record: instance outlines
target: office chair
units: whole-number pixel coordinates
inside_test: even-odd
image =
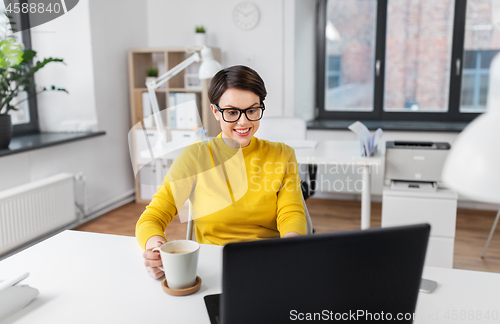
[[[500,218],[500,209],[497,214],[493,224],[488,238],[482,254],[481,257],[482,258],[484,259],[489,245],[496,228],[499,220]]]
[[[259,128],[255,134],[258,138],[276,142],[282,142],[286,140],[306,140],[306,123],[303,119],[294,117],[264,117],[260,122]]]
[[[275,142],[284,142],[288,140],[306,140],[306,131],[307,129],[305,119],[294,117],[271,117],[273,116],[261,119],[259,128],[255,134],[256,137]],[[316,189],[316,182],[314,177],[317,172],[317,165],[308,165],[306,173],[300,172],[301,168],[299,166],[299,171],[301,179],[306,180],[301,182],[301,187],[304,199],[306,200],[313,195]]]
[[[190,240],[195,239],[194,236],[194,222],[191,215],[191,205],[189,202],[189,214],[188,218],[187,227],[186,240]],[[306,235],[312,235],[313,233],[313,228],[310,216],[304,199],[303,198],[304,212],[305,210],[306,220]]]

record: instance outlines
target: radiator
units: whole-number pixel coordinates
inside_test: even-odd
[[[74,201],[73,174],[62,173],[50,177],[13,188],[0,192],[0,255],[19,247],[28,242],[46,235],[60,228],[70,224],[76,221],[76,217]]]

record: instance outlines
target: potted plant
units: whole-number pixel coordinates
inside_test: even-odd
[[[47,88],[45,87],[37,91],[33,79],[34,74],[50,62],[57,62],[64,63],[62,59],[49,57],[35,63],[31,63],[36,55],[36,51],[23,49],[22,45],[18,43],[12,34],[8,35],[9,31],[16,32],[13,28],[14,22],[10,21],[11,17],[7,15],[4,16],[8,18],[4,22],[0,22],[0,27],[6,30],[0,37],[0,148],[7,148],[10,142],[12,135],[12,122],[9,113],[12,110],[17,110],[16,106],[41,92],[49,90],[62,91],[67,92],[65,89],[54,86]],[[28,97],[14,104],[13,101],[22,90],[28,92]]]
[[[158,72],[159,72],[158,68],[152,67],[148,68],[146,71],[147,78],[146,76],[146,83],[151,80],[155,80],[158,76]]]
[[[205,46],[206,44],[206,32],[204,27],[202,26],[204,25],[199,25],[201,26],[196,26],[195,31],[195,46]]]

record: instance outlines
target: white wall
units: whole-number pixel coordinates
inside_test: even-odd
[[[194,30],[196,25],[203,25],[207,31],[207,45],[221,48],[223,67],[241,64],[246,65],[256,70],[264,80],[268,93],[266,101],[266,116],[282,115],[284,111],[283,97],[284,81],[284,71],[283,50],[284,46],[283,27],[284,22],[283,13],[284,0],[253,0],[260,12],[260,20],[258,24],[253,30],[247,31],[241,30],[233,24],[232,14],[234,7],[242,1],[236,0],[186,0],[182,1],[174,0],[148,0],[148,46],[153,47],[180,46],[192,45],[194,41]]]
[[[295,32],[296,28],[295,9],[295,1],[283,1],[283,77],[283,115],[289,117],[295,116],[295,97],[293,94],[295,91],[295,63],[296,59],[295,50]]]
[[[37,98],[40,128],[41,131],[65,131],[88,130],[98,130],[95,106],[94,79],[93,68],[88,68],[93,65],[91,42],[91,34],[89,22],[89,2],[81,0],[78,5],[67,13],[58,18],[31,29],[32,47],[37,53],[38,60],[48,57],[63,58],[66,64],[56,63],[50,63],[34,75],[37,87],[54,85],[68,89],[69,94],[52,91],[41,93]]]
[[[295,105],[295,116],[300,117],[306,120],[314,120],[315,96],[315,73],[316,55],[315,32],[316,24],[315,19],[316,1],[306,0],[295,0],[295,19],[294,46],[295,60],[293,68],[295,69],[294,89]]]
[[[55,20],[51,26],[42,25],[46,31],[51,31],[56,35],[33,33],[33,48],[38,51],[37,45],[51,55],[63,57],[68,63],[68,67],[47,66],[47,70],[41,78],[46,78],[56,84],[67,88],[71,95],[51,94],[51,98],[46,97],[39,101],[40,117],[44,119],[45,130],[59,121],[73,119],[80,120],[92,118],[98,120],[99,130],[105,131],[106,135],[70,143],[7,156],[0,158],[0,190],[9,188],[61,172],[83,172],[87,179],[88,208],[92,211],[119,197],[132,196],[134,188],[133,176],[128,149],[127,133],[130,127],[130,108],[129,101],[127,52],[129,48],[147,46],[147,23],[146,2],[139,0],[81,0],[76,7],[65,16]]]

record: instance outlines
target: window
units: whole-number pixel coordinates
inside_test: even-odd
[[[399,112],[409,111],[414,112],[448,112],[448,100],[453,31],[454,1],[434,1],[420,0],[416,1],[398,0],[389,0],[387,7],[387,21],[385,51],[384,111]]]
[[[325,111],[373,111],[373,69],[375,53],[376,7],[376,2],[369,0],[338,0],[328,2],[325,32],[325,48],[327,60],[327,87],[324,94]]]
[[[341,57],[339,56],[328,56],[327,69],[327,78],[328,90],[330,90],[339,87],[341,83],[341,75],[342,77],[341,70],[340,66],[341,64]]]
[[[449,121],[463,122],[471,120],[486,109],[490,65],[493,58],[500,50],[500,1],[485,0],[319,0],[317,14],[317,87],[316,100],[320,119],[368,120]]]
[[[476,51],[465,51],[464,56],[464,69],[463,69],[461,105],[460,110],[462,112],[483,112],[486,110],[486,106],[489,83],[489,69],[492,60],[495,55],[500,52],[497,50]]]
[[[13,103],[19,103],[17,111],[12,111],[9,113],[12,117],[13,129],[13,133],[16,135],[39,132],[38,118],[35,91],[33,88],[29,93],[24,91],[19,93],[18,97],[13,100]],[[15,22],[14,29],[18,30],[22,30],[14,34],[18,41],[23,44],[25,49],[31,49],[31,37],[29,27],[28,15],[23,15],[12,13],[8,13],[12,17],[12,21]],[[21,3],[27,3],[27,0],[7,0],[6,5],[16,2]]]

